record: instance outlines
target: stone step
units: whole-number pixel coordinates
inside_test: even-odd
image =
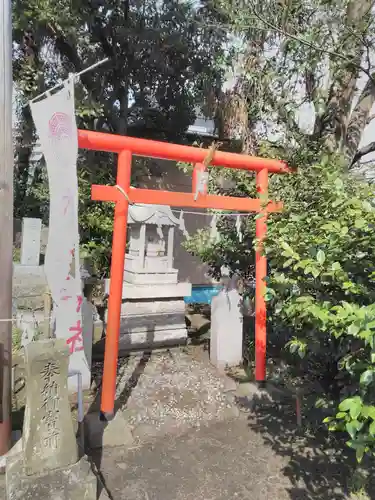
[[[179,329],[186,329],[185,317],[184,314],[149,314],[147,315],[121,316],[120,331],[121,334],[165,331]]]
[[[175,346],[181,344],[185,344],[187,340],[187,330],[185,326],[178,327],[176,324],[170,328],[162,328],[153,330],[151,329],[147,331],[133,331],[130,333],[120,335],[119,346],[120,351],[125,351],[150,347],[155,348],[163,346]]]
[[[159,300],[151,299],[149,300],[132,300],[126,301],[122,304],[121,309],[121,316],[132,316],[154,314],[185,314],[186,307],[183,300]]]

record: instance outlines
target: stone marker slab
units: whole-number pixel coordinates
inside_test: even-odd
[[[41,219],[33,218],[23,218],[22,225],[21,255],[21,265],[30,266],[39,266],[40,260],[40,253],[41,237],[42,223]]]
[[[241,307],[242,298],[235,288],[228,290],[222,290],[217,296],[213,297],[211,307],[211,327],[210,358],[211,362],[220,370],[240,364],[242,360],[243,336],[243,317]]]
[[[69,403],[67,382],[68,378],[69,349],[64,339],[50,339],[29,343],[25,348],[26,388],[26,408],[23,429],[23,449],[25,474],[31,475],[69,466],[77,462],[78,458],[78,452]]]
[[[42,500],[97,500],[97,479],[92,471],[91,466],[86,457],[83,457],[76,463],[67,467],[31,476],[26,476],[22,461],[22,454],[10,456],[7,460],[6,485],[7,500],[25,500],[29,499]]]

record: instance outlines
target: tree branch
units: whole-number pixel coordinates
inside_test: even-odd
[[[350,164],[350,169],[356,163],[363,157],[370,153],[375,151],[375,141],[373,141],[356,152]]]
[[[46,28],[49,35],[55,43],[56,47],[60,54],[66,58],[73,66],[75,71],[78,72],[83,69],[83,64],[76,47],[69,43],[64,33],[54,25],[48,24]],[[95,85],[94,81],[90,75],[90,73],[84,73],[80,78],[82,83],[94,99],[99,102],[102,100],[101,90]],[[112,130],[116,130],[116,125],[113,119],[112,110],[109,110],[106,117],[108,123]],[[107,55],[112,56],[112,53]]]
[[[252,1],[249,0],[254,15],[258,20],[264,24],[265,28],[257,27],[252,24],[239,26],[241,31],[246,31],[250,30],[263,31],[269,29],[306,46],[309,47],[319,53],[326,54],[344,61],[358,68],[362,72],[372,79],[371,72],[370,70],[355,62],[354,58],[349,58],[340,53],[317,45],[304,38],[292,34],[286,30],[278,27],[266,19],[260,14],[257,11]],[[195,23],[205,27],[207,27],[225,30],[231,30],[235,29],[233,25],[227,24],[214,24],[196,21]]]
[[[344,61],[356,67],[368,76],[373,82],[375,85],[375,80],[371,74],[372,73],[361,65],[356,63],[354,58],[349,58],[344,55],[337,52],[326,49],[315,44],[303,38],[294,35],[285,30],[278,27],[266,19],[260,14],[258,13],[252,1],[253,0],[249,0],[253,13],[257,19],[267,26],[272,30],[282,35],[300,43],[313,49],[318,52],[327,54]]]

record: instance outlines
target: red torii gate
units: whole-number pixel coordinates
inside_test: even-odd
[[[256,278],[255,335],[256,365],[255,372],[256,380],[264,382],[266,375],[266,305],[264,297],[267,268],[266,258],[262,251],[262,242],[265,238],[267,229],[266,220],[268,212],[277,212],[282,210],[282,203],[269,202],[265,207],[262,198],[268,195],[268,173],[290,173],[291,171],[285,163],[281,161],[219,151],[214,151],[209,166],[219,166],[256,172],[256,181],[259,198],[255,199],[210,195],[205,190],[196,197],[197,179],[199,173],[206,168],[204,164],[208,155],[208,150],[194,147],[97,132],[78,130],[79,148],[118,153],[116,186],[92,185],[92,200],[114,202],[115,206],[108,308],[101,403],[101,412],[108,421],[114,416],[119,337],[127,227],[128,207],[130,203],[156,204],[183,207],[216,209],[249,212],[262,212],[262,216],[256,219],[256,236],[258,243],[256,250]],[[186,193],[134,188],[130,186],[132,155],[172,160],[194,164],[192,193]]]

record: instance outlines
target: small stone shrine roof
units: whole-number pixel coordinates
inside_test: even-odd
[[[175,217],[172,212],[170,206],[141,204],[136,205],[129,205],[128,216],[128,224],[145,224],[161,226],[180,226],[180,220]]]

